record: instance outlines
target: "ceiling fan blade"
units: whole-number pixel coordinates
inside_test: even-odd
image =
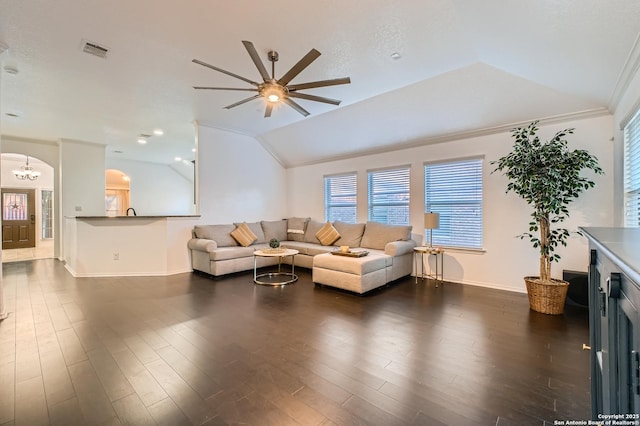
[[[291,97],[309,100],[314,101],[321,102],[334,105],[339,105],[342,101],[329,98],[295,92],[289,92],[288,96]]]
[[[256,86],[260,85],[258,83],[236,74],[222,69],[206,63],[193,58],[192,62],[214,70],[242,80],[255,86]]]
[[[265,82],[270,80],[271,78],[268,73],[254,46],[251,41],[242,41],[245,47],[258,70],[261,76]]]
[[[293,91],[306,89],[313,88],[330,86],[334,85],[351,84],[350,77],[341,78],[328,80],[317,81],[305,83],[289,85],[288,88],[289,92]]]
[[[267,103],[264,116],[266,118],[270,117],[273,109],[273,104],[271,103]]]
[[[258,98],[261,98],[261,96],[262,95],[258,94],[257,95],[250,97],[224,107],[226,109],[230,109],[245,103]]]
[[[283,98],[282,101],[283,102],[290,106],[302,115],[306,117],[307,116],[311,114],[303,108],[298,104],[292,100],[288,98]]]
[[[316,59],[322,54],[315,49],[312,49],[297,63],[282,77],[278,80],[278,84],[285,86],[303,70],[308,66]]]
[[[243,91],[251,91],[255,92],[259,90],[257,89],[243,88],[236,88],[216,87],[195,86],[192,87],[195,89],[218,90],[222,90]]]

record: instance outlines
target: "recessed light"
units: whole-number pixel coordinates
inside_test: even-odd
[[[196,148],[192,148],[191,152],[192,150],[192,152],[196,152]]]
[[[123,152],[122,150],[114,150],[113,153],[120,154],[124,153]]]
[[[162,129],[154,129],[153,131],[154,135],[161,136],[165,133],[164,132]]]
[[[139,144],[145,144],[147,143],[147,139],[145,138],[138,138],[137,141]]]
[[[182,158],[180,157],[175,157],[175,161],[182,161]]]
[[[402,57],[400,53],[396,52],[395,52],[390,55],[390,56],[392,59],[397,60],[401,58]]]

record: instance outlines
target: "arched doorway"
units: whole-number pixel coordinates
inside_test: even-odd
[[[2,234],[2,262],[8,262],[48,258],[54,257],[54,229],[55,225],[54,194],[54,168],[36,158],[22,154],[2,153],[0,157],[0,171]]]
[[[127,210],[130,206],[130,179],[128,175],[121,171],[116,169],[106,169],[106,176],[105,209],[107,216],[125,216]]]

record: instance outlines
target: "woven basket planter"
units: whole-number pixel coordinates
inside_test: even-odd
[[[535,311],[540,313],[556,315],[563,314],[569,283],[562,280],[552,279],[552,283],[544,283],[540,281],[538,277],[524,277],[525,281],[529,300],[530,308]]]

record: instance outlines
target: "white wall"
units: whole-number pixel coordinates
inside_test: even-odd
[[[194,194],[194,184],[175,170],[171,166],[140,161],[106,158],[106,168],[119,170],[130,176],[130,206],[134,208],[138,215],[191,215],[195,213]],[[176,167],[184,166],[179,163]],[[183,167],[193,167],[189,165]]]
[[[61,195],[62,216],[105,216],[105,189],[106,185],[105,170],[105,146],[97,144],[67,140],[61,140],[60,145]]]
[[[423,240],[424,187],[423,162],[484,155],[484,253],[472,253],[461,251],[447,251],[445,255],[445,280],[525,292],[524,275],[538,275],[538,255],[528,242],[514,237],[528,230],[530,212],[526,203],[513,194],[505,194],[507,180],[502,176],[490,173],[493,167],[488,163],[508,153],[513,143],[510,132],[497,134],[361,157],[289,169],[287,173],[288,195],[288,215],[293,216],[310,216],[319,220],[324,220],[324,194],[323,175],[356,171],[358,175],[358,222],[367,221],[367,170],[409,164],[411,168],[411,223],[419,241]],[[598,158],[605,175],[594,177],[596,188],[588,191],[570,207],[571,217],[566,226],[573,230],[580,226],[613,226],[613,193],[612,116],[601,117],[541,126],[540,136],[545,139],[551,138],[556,131],[569,127],[575,127],[577,132],[569,137],[571,148],[587,149]],[[587,271],[587,244],[583,237],[575,236],[570,241],[568,248],[560,251],[562,259],[559,265],[554,264],[553,275],[559,278],[563,269]]]
[[[242,221],[273,220],[287,217],[286,171],[254,138],[198,125],[198,176],[201,223],[217,224]]]
[[[78,219],[65,217],[65,247],[69,248],[66,253],[66,267],[74,276],[83,277],[108,276],[160,276],[191,271],[186,245],[193,227],[193,218],[141,218],[110,217]]]
[[[614,134],[615,138],[614,161],[615,174],[614,183],[615,210],[614,215],[616,226],[624,226],[624,212],[623,208],[624,202],[624,184],[623,180],[624,174],[624,141],[623,130],[621,126],[625,125],[628,120],[634,113],[640,109],[640,67],[630,81],[628,87],[617,106],[614,116]]]

